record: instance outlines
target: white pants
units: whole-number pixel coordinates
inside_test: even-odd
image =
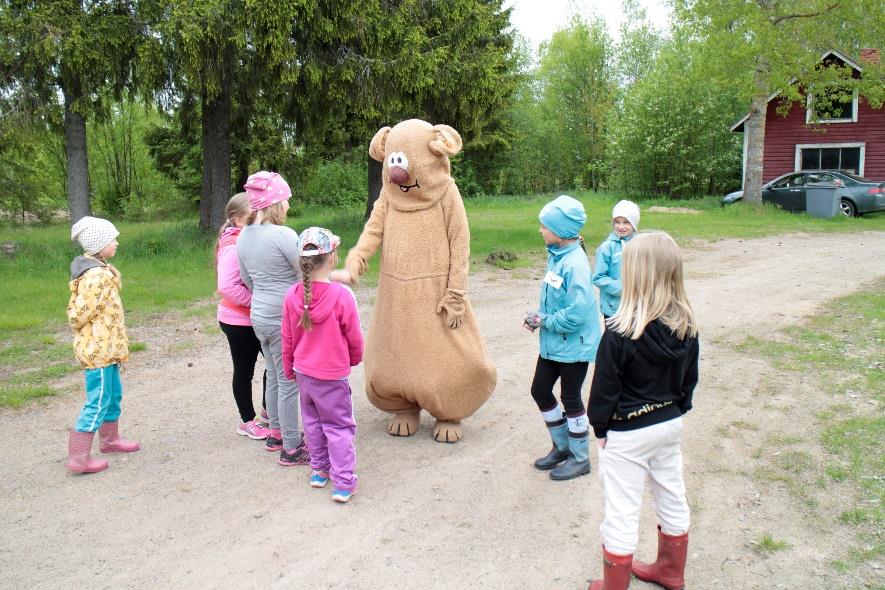
[[[598,471],[605,502],[605,516],[600,529],[606,549],[615,554],[634,554],[638,541],[638,526],[646,476],[650,478],[656,513],[663,532],[672,535],[681,534],[689,530],[689,510],[686,498],[681,450],[681,437],[684,420],[680,417],[661,423],[631,431],[608,431],[605,449],[598,448]]]

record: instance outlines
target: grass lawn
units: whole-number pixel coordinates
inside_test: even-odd
[[[0,254],[0,283],[5,304],[0,310],[0,405],[20,405],[30,398],[53,394],[46,382],[55,377],[76,369],[65,320],[70,262],[80,251],[69,239],[68,224],[48,226],[0,226],[0,243],[17,242],[19,248],[13,260]],[[120,247],[113,263],[123,272],[123,298],[130,324],[136,324],[150,313],[188,310],[210,316],[214,307],[215,276],[212,250],[215,236],[202,234],[194,221],[118,223]],[[720,209],[717,198],[689,201],[643,201],[641,229],[669,231],[678,241],[713,240],[723,237],[749,237],[796,232],[849,232],[885,229],[885,214],[855,219],[814,219],[804,214],[789,214],[769,206],[755,208],[743,205]],[[465,201],[471,228],[471,248],[474,261],[481,264],[493,251],[506,251],[516,258],[502,264],[511,267],[528,266],[544,260],[544,247],[538,232],[537,213],[555,194],[526,197],[477,198]],[[295,205],[287,224],[299,231],[312,224],[330,228],[342,238],[342,259],[346,254],[346,246],[354,244],[363,227],[362,208],[336,209]],[[620,195],[580,192],[574,193],[586,206],[589,220],[583,234],[590,254],[609,232],[611,208]],[[700,211],[696,215],[648,211],[651,206],[688,207]],[[367,282],[375,281],[377,264],[372,264]]]
[[[885,555],[885,418],[881,409],[885,401],[885,366],[882,359],[882,335],[885,328],[885,279],[880,279],[868,289],[836,300],[823,311],[799,325],[788,328],[773,339],[750,338],[738,348],[768,356],[773,364],[789,380],[802,373],[815,375],[820,388],[813,393],[834,400],[853,400],[851,404],[830,402],[829,407],[817,414],[815,424],[807,430],[814,441],[799,439],[768,440],[780,447],[799,447],[779,453],[778,461],[766,469],[765,476],[785,483],[788,489],[812,511],[823,527],[838,522],[850,528],[854,538],[846,539],[844,554],[834,556],[833,566],[842,573],[858,567],[863,563],[880,561]],[[829,487],[839,482],[848,483],[854,491],[845,498],[844,509],[838,514],[820,513],[812,497],[814,492],[832,493]],[[809,443],[822,446],[825,452],[823,463],[816,461],[802,447]]]

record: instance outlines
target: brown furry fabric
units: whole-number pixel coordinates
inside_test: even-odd
[[[473,414],[489,397],[496,386],[496,371],[488,355],[467,296],[470,236],[465,209],[458,189],[450,175],[449,156],[461,151],[461,138],[453,128],[410,119],[379,131],[371,143],[370,156],[384,162],[382,192],[356,246],[348,254],[346,265],[355,278],[367,270],[366,262],[381,247],[380,272],[376,300],[366,341],[365,366],[367,395],[373,404],[386,412],[403,413],[424,409],[439,420],[457,421]],[[391,182],[391,167],[398,167],[396,181]],[[409,163],[405,170],[401,164],[403,154]]]

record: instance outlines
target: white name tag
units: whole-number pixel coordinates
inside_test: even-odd
[[[543,280],[555,289],[559,289],[563,282],[563,277],[556,274],[551,271],[548,271],[545,276]]]

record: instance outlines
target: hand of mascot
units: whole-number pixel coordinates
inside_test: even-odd
[[[457,329],[462,323],[465,311],[464,299],[466,292],[459,290],[447,289],[445,295],[438,305],[436,312],[441,313],[444,309],[447,313],[447,323],[451,329]]]
[[[351,251],[348,255],[345,262],[345,270],[350,274],[350,285],[355,285],[359,282],[359,277],[367,271],[367,264],[365,260],[355,252]]]

